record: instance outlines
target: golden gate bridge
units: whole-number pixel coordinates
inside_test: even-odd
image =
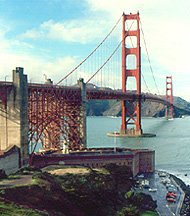
[[[122,106],[122,118],[120,134],[125,136],[130,135],[129,125],[134,126],[133,135],[138,136],[143,135],[141,123],[141,101],[146,100],[161,103],[166,105],[166,115],[173,115],[173,97],[172,76],[166,76],[166,96],[162,98],[151,93],[141,69],[141,57],[140,30],[142,33],[144,42],[152,76],[159,95],[160,95],[151,65],[139,15],[139,13],[135,14],[123,14],[102,42],[76,67],[58,82],[54,84],[49,80],[44,84],[28,83],[22,68],[17,68],[13,73],[13,82],[0,82],[0,88],[1,116],[6,119],[2,124],[5,128],[5,136],[1,139],[1,143],[4,142],[4,148],[10,145],[13,134],[9,128],[10,121],[16,124],[24,125],[23,130],[26,135],[27,132],[27,140],[23,139],[21,134],[21,145],[30,146],[31,156],[35,151],[36,147],[40,142],[43,147],[47,149],[58,149],[62,148],[64,143],[67,141],[69,150],[78,150],[86,148],[86,100],[121,100]],[[122,38],[117,35],[119,24],[122,26]],[[149,94],[142,92],[141,76],[143,81],[143,86]],[[133,88],[129,86],[131,78],[135,80]],[[15,98],[20,101],[18,106],[14,104]],[[18,74],[19,78],[19,82],[15,81]],[[21,112],[19,119],[17,112]],[[170,113],[168,112],[169,107]]]

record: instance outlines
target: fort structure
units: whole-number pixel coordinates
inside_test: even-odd
[[[57,151],[51,154],[46,154],[36,153],[33,159],[33,165],[34,165],[40,168],[51,165],[79,165],[94,168],[98,168],[104,165],[109,163],[113,163],[117,165],[125,165],[130,167],[134,177],[139,173],[151,172],[155,172],[155,151],[148,149],[130,149],[118,148],[114,149],[110,148],[98,148],[94,149],[87,149],[83,151],[73,151],[68,154],[63,154]]]

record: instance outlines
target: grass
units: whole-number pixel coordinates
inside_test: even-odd
[[[0,179],[0,182],[7,181],[15,180],[16,179],[20,179],[20,175],[9,175],[8,178],[2,179]]]
[[[142,212],[141,216],[159,216],[157,212],[149,211],[147,211],[143,213]]]
[[[12,204],[5,204],[4,202],[0,202],[0,215],[5,215],[16,216],[20,215],[18,216],[39,216],[43,214],[37,212],[37,211],[31,209],[27,209],[22,207],[17,207],[16,205]]]

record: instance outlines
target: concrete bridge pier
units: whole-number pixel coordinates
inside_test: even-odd
[[[21,166],[25,165],[29,163],[29,158],[28,135],[28,94],[27,79],[27,75],[23,75],[23,68],[18,67],[12,71],[12,75],[13,87],[7,93],[7,105],[5,109],[4,104],[0,104],[0,150],[5,151],[12,146],[16,145],[20,150],[20,158],[19,165]]]
[[[87,103],[86,94],[86,83],[84,83],[84,79],[82,78],[81,77],[78,81],[78,86],[80,87],[81,91],[81,104],[80,121],[80,130],[81,142],[81,146],[82,148],[86,148],[87,147],[86,142],[86,135],[87,137],[86,132],[86,101]]]

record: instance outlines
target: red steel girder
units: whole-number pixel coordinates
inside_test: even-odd
[[[79,88],[61,88],[57,87],[55,88],[52,86],[28,85],[28,110],[29,132],[29,140],[32,152],[34,152],[38,142],[41,142],[42,146],[46,148],[50,148],[55,149],[60,148],[63,142],[69,142],[69,149],[80,149],[81,139],[80,130],[79,126],[81,122],[80,114],[81,110],[81,93]]]

